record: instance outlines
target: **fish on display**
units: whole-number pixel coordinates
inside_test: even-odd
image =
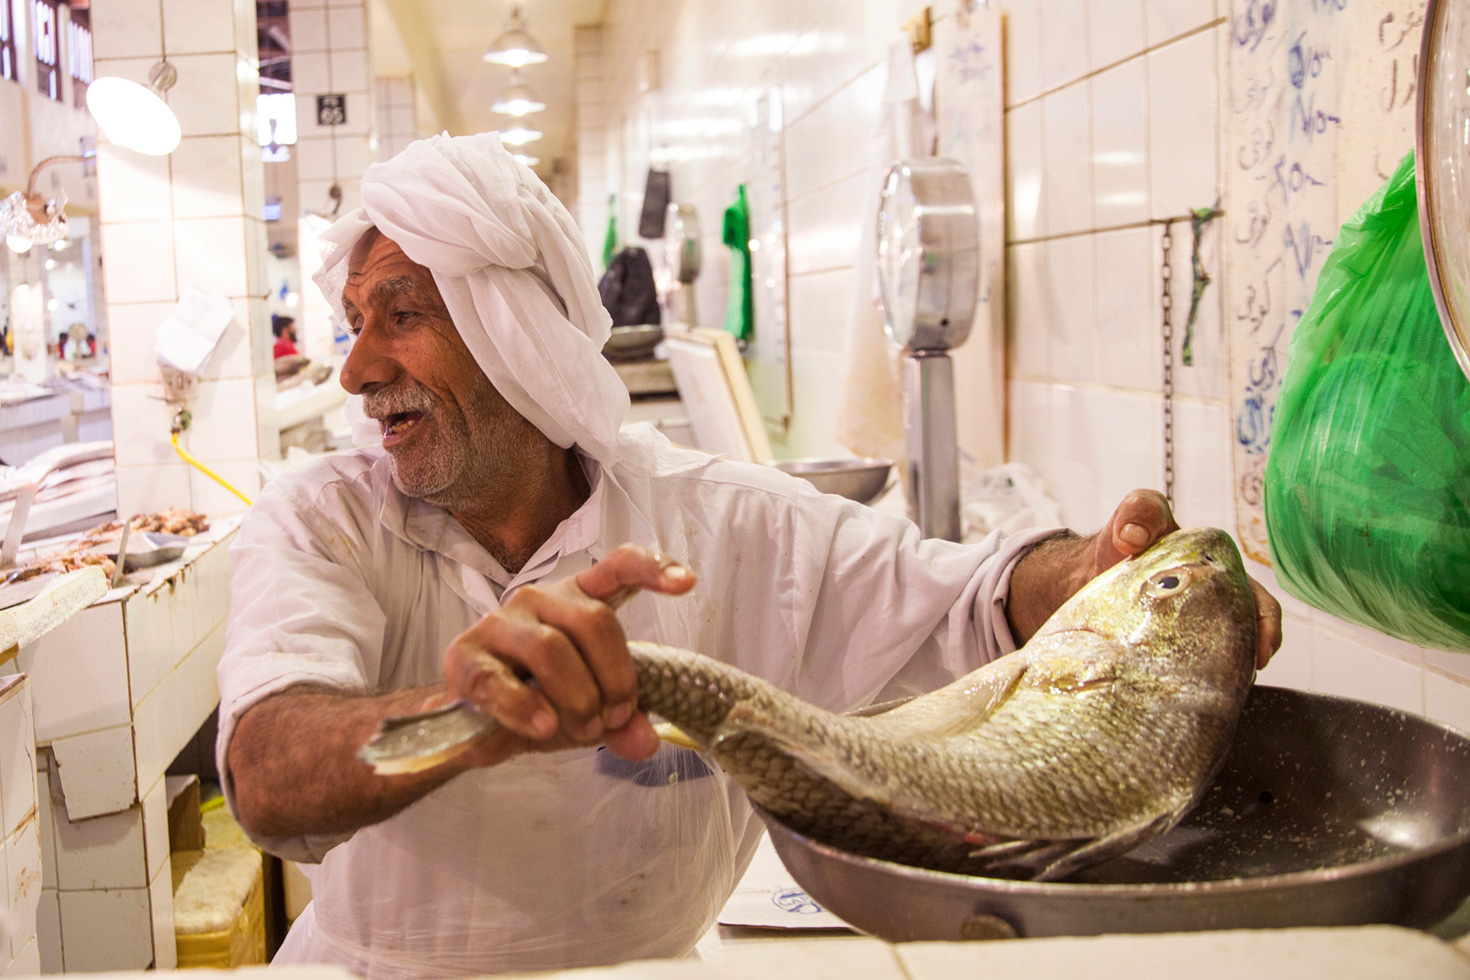
[[[669,720],[721,765],[764,810],[798,833],[853,853],[943,871],[1052,880],[1119,854],[1170,829],[1197,803],[1223,762],[1254,675],[1256,626],[1253,600],[1238,551],[1226,532],[1207,528],[1177,532],[1096,577],[1063,605],[1025,646],[935,691],[873,715],[837,714],[814,707],[749,674],[698,654],[638,641],[628,643],[638,674],[641,709]],[[423,715],[389,720],[358,755],[380,772],[414,772],[442,762],[497,727],[494,720],[463,702]]]

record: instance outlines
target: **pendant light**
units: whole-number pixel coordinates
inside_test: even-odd
[[[89,83],[86,95],[88,109],[110,142],[142,154],[160,156],[171,153],[180,144],[181,128],[177,118],[161,96],[177,79],[173,66],[164,60],[153,67],[147,86],[116,76],[103,76]],[[19,253],[27,252],[33,244],[51,244],[62,247],[68,232],[65,210],[67,199],[63,192],[48,200],[36,191],[36,181],[43,168],[62,162],[88,161],[95,151],[46,157],[33,167],[27,179],[25,191],[16,191],[0,201],[0,232],[9,248]]]
[[[497,37],[483,56],[484,61],[516,67],[545,62],[548,56],[537,41],[529,34],[521,14],[520,4],[516,4],[504,31]]]
[[[503,144],[518,147],[542,138],[543,134],[541,131],[523,127],[517,127],[499,131],[499,135]]]
[[[547,106],[536,95],[525,79],[520,68],[513,68],[508,83],[501,95],[492,105],[492,111],[519,117],[544,110]]]
[[[172,65],[163,60],[152,68],[147,86],[116,76],[99,77],[88,86],[86,97],[88,109],[111,142],[143,154],[159,156],[172,152],[179,145],[181,134],[180,122],[160,95],[174,84],[177,75]]]

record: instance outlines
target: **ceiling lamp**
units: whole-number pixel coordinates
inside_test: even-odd
[[[88,87],[86,95],[88,109],[111,143],[148,155],[161,156],[172,152],[180,144],[181,130],[177,117],[160,96],[177,80],[174,67],[164,60],[151,69],[148,87],[114,75],[97,78]],[[17,191],[0,201],[0,233],[13,251],[24,253],[34,244],[47,244],[64,249],[68,230],[65,214],[66,194],[60,193],[49,201],[36,191],[36,180],[43,169],[55,163],[87,161],[94,151],[82,154],[60,155],[44,158],[30,171],[24,192]]]
[[[544,110],[546,106],[535,94],[525,79],[520,69],[515,67],[511,73],[508,84],[500,97],[492,105],[492,111],[519,117]]]
[[[520,5],[516,4],[504,31],[497,37],[483,56],[484,61],[516,67],[545,62],[548,56],[537,41],[527,32],[525,23],[521,16]]]
[[[146,155],[162,156],[170,153],[179,145],[181,134],[179,120],[160,95],[173,85],[177,76],[172,65],[164,60],[152,68],[147,86],[116,76],[99,77],[88,86],[86,97],[88,108],[110,142]]]
[[[503,144],[512,146],[520,146],[542,138],[543,133],[537,130],[521,127],[511,129],[503,130],[499,134]]]
[[[535,156],[519,153],[514,153],[513,158],[519,163],[528,167],[533,167],[540,163],[540,158]]]

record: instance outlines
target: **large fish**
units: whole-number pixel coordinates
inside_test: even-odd
[[[864,716],[835,714],[811,706],[757,678],[701,655],[648,643],[629,643],[638,672],[641,708],[671,721],[714,759],[768,812],[799,833],[854,853],[938,870],[1054,879],[1132,848],[1174,826],[1196,804],[1223,761],[1255,672],[1255,609],[1239,554],[1225,531],[1199,529],[1174,533],[1135,558],[1124,560],[1086,585],[1054,614],[1026,646],[940,689],[883,712]],[[383,771],[409,771],[418,759],[439,760],[495,726],[487,717],[462,706],[386,727],[359,755]]]

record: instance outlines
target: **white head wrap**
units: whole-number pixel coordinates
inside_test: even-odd
[[[363,207],[342,217],[322,236],[323,264],[314,278],[338,317],[342,317],[341,294],[353,245],[373,225],[432,274],[455,325],[479,367],[509,404],[555,443],[567,449],[574,444],[606,464],[616,460],[619,428],[630,404],[625,386],[600,351],[610,334],[611,320],[600,301],[592,265],[572,217],[531,170],[516,162],[495,133],[458,137],[438,136],[415,142],[390,160],[369,167],[362,180]]]

